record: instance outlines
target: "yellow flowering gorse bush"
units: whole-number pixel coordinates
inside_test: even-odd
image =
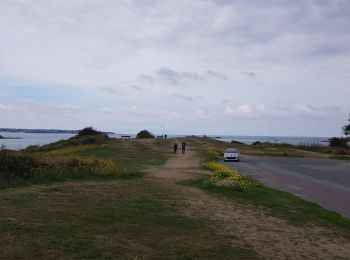
[[[261,182],[258,181],[248,176],[243,175],[234,170],[228,168],[218,163],[214,162],[209,162],[204,164],[204,167],[214,172],[212,176],[208,179],[209,183],[213,184],[217,186],[226,186],[234,188],[238,190],[245,191],[253,189],[262,185]]]
[[[108,160],[98,160],[96,163],[95,173],[99,176],[114,176],[118,175],[119,168],[116,162]]]

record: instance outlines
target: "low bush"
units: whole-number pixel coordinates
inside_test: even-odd
[[[111,177],[120,175],[119,167],[116,162],[108,160],[91,158],[85,159],[77,157],[72,157],[52,156],[24,154],[2,150],[0,153],[0,179],[9,182],[14,181],[19,179],[28,180],[58,179],[71,178],[98,177],[105,177],[109,176]]]
[[[241,174],[234,170],[228,168],[218,163],[214,162],[209,162],[204,164],[205,168],[214,172],[212,176],[206,180],[207,184],[218,186],[223,186],[230,187],[237,190],[241,191],[245,191],[252,190],[258,187],[262,187],[262,183],[248,176]]]
[[[88,136],[101,134],[103,132],[98,131],[91,127],[87,127],[83,129],[78,132],[78,136]]]
[[[242,145],[246,145],[246,144],[235,140],[231,140],[230,144],[231,142],[231,144]]]
[[[340,138],[334,137],[329,139],[329,145],[332,147],[339,147],[346,148],[347,146],[347,138]]]
[[[136,138],[154,138],[155,136],[147,130],[143,130],[139,132],[136,136]]]

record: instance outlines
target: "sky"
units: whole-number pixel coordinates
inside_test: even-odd
[[[350,1],[346,0],[176,0],[0,0],[0,127],[79,129],[89,125],[101,130],[122,133],[136,133],[140,130],[147,129],[158,134],[268,135],[295,136],[341,136],[341,126],[347,123],[350,105]]]

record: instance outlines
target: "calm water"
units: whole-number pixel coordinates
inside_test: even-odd
[[[0,132],[0,136],[1,135],[5,137],[18,138],[20,139],[0,139],[0,146],[3,145],[8,149],[12,149],[16,150],[23,149],[31,145],[43,145],[58,141],[63,139],[67,139],[75,135],[72,134],[54,134],[32,133],[20,133]],[[250,144],[256,141],[265,142],[278,143],[301,144],[313,144],[328,145],[327,140],[330,137],[286,137],[252,136],[208,136],[225,142],[230,142],[234,140],[248,144]],[[119,138],[122,136],[119,134],[110,134],[109,136],[113,138]],[[169,135],[169,137],[182,137],[182,135]],[[130,134],[131,138],[135,138],[135,134]]]
[[[307,145],[315,145],[313,144],[320,145],[328,145],[328,144],[327,140],[331,137],[297,137],[277,136],[209,136],[211,137],[221,141],[230,142],[233,140],[248,144],[252,144],[254,142],[258,141],[262,142],[279,143],[286,143],[296,145],[302,144]]]

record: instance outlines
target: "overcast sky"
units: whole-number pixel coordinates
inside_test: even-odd
[[[248,0],[138,0],[51,0],[0,0],[0,103],[1,127],[78,129],[90,125],[99,129],[125,133],[134,133],[145,128],[157,133],[180,134],[280,135],[305,136],[339,136],[350,110],[350,1],[346,0]]]

